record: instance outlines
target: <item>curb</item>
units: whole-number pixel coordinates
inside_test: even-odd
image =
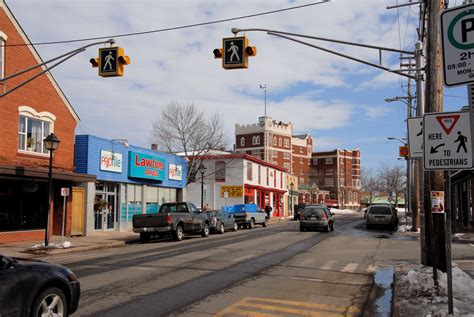
[[[30,254],[37,256],[53,255],[60,254],[64,254],[84,251],[97,249],[117,247],[123,246],[128,243],[125,241],[112,241],[107,243],[101,242],[96,244],[80,246],[68,248],[62,248],[40,249],[28,249],[20,252]]]

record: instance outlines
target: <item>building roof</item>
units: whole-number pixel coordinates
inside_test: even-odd
[[[308,133],[305,134],[293,135],[293,137],[298,138],[303,140],[310,136],[310,134]]]
[[[282,167],[256,158],[247,154],[241,153],[234,153],[236,154],[232,154],[210,155],[198,156],[195,158],[199,158],[205,160],[231,159],[243,159],[254,162],[260,164],[264,166],[270,167],[284,172],[288,172],[288,169]]]
[[[6,14],[10,19],[19,35],[26,44],[30,52],[38,63],[39,64],[44,63],[44,62],[36,49],[28,37],[13,13],[4,0],[0,0],[0,8],[3,8]],[[62,100],[76,121],[77,122],[81,121],[78,115],[64,93],[50,71],[43,74],[48,78]],[[41,68],[42,70],[46,70],[46,66],[42,65]]]

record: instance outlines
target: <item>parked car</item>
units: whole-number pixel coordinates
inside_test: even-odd
[[[46,262],[34,260],[15,258],[0,255],[0,316],[67,316],[77,310],[80,296],[80,284],[73,272],[64,266]]]
[[[322,229],[327,232],[330,230],[334,232],[334,222],[333,215],[325,205],[310,205],[306,206],[300,216],[300,231],[304,231],[306,229]]]
[[[296,204],[294,210],[295,210],[294,214],[294,218],[292,219],[297,220],[301,219],[300,218],[301,213],[303,212],[305,207],[306,207],[306,204]]]
[[[369,229],[374,226],[389,226],[395,230],[398,225],[398,216],[397,211],[395,207],[390,205],[375,205],[368,207],[367,211],[366,222],[366,228]]]
[[[225,211],[219,210],[213,210],[215,211],[210,211],[206,213],[208,217],[210,224],[210,228],[211,232],[216,232],[222,234],[227,230],[231,230],[236,231],[238,230],[238,226],[234,219],[233,215],[232,215]]]
[[[209,226],[209,220],[207,215],[196,208],[193,203],[181,202],[175,203],[166,203],[161,206],[158,213],[144,214],[138,214],[134,215],[132,220],[133,232],[140,233],[140,239],[143,243],[149,240],[154,236],[162,237],[170,234],[175,240],[179,241],[183,239],[184,233],[200,233],[202,237],[207,237],[210,231]]]

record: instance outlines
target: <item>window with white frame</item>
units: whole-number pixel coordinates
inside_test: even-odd
[[[282,146],[282,138],[279,138],[278,143],[279,146]]]
[[[304,164],[304,158],[300,158],[300,164]]]
[[[300,184],[304,184],[304,178],[299,178],[299,182]]]
[[[326,187],[330,187],[335,185],[334,184],[333,178],[325,178],[324,182]]]
[[[313,160],[313,165],[317,165],[318,161],[318,159],[316,158],[311,159]]]
[[[34,109],[24,106],[19,107],[18,150],[35,153],[48,154],[48,150],[44,146],[43,139],[53,132],[53,125],[56,118],[54,115],[48,112],[36,112]]]
[[[332,164],[333,162],[333,158],[331,157],[329,157],[325,159],[325,164]]]
[[[285,166],[283,167],[289,170],[290,168],[290,165],[291,164],[287,163],[282,164]]]
[[[277,138],[275,137],[273,137],[273,145],[276,146],[277,144]]]
[[[5,76],[5,46],[7,38],[7,37],[4,33],[0,31],[0,78],[4,78]]]
[[[332,177],[333,173],[333,170],[331,169],[326,169],[325,172],[326,175],[331,175]]]
[[[240,141],[240,145],[243,146],[245,146],[245,138],[243,137],[241,137]]]
[[[286,152],[284,152],[284,159],[288,159],[287,160],[291,158],[291,157],[290,153]]]
[[[284,141],[284,147],[288,148],[289,146],[289,141],[290,140],[286,139]]]

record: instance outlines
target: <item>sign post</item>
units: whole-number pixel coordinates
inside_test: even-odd
[[[62,234],[61,245],[64,245],[64,239],[65,221],[65,214],[66,204],[66,200],[70,193],[69,188],[61,188],[61,196],[63,196],[63,205],[62,224]]]

